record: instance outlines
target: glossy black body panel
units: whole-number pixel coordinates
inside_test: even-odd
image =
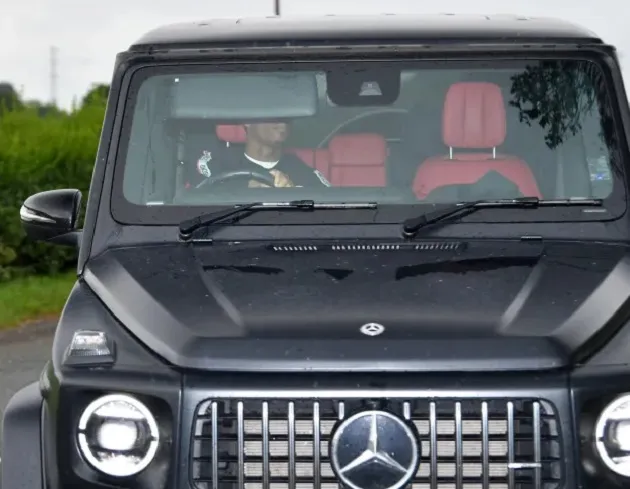
[[[626,247],[595,244],[564,244],[463,242],[455,252],[446,244],[443,249],[394,248],[364,242],[362,248],[337,248],[320,241],[303,250],[254,244],[213,245],[177,245],[110,250],[88,264],[84,280],[115,315],[142,342],[172,364],[180,367],[215,370],[318,371],[473,371],[537,370],[564,367],[599,332],[615,332],[627,321],[630,292],[624,285],[630,282],[630,264]],[[386,331],[376,340],[363,336],[358,328],[369,322],[383,323]]]
[[[531,18],[519,16],[451,15],[399,15],[373,16],[326,16],[303,18],[282,18],[274,17],[251,19],[219,19],[202,22],[177,24],[158,28],[144,35],[132,45],[131,50],[141,50],[150,47],[158,48],[202,46],[217,44],[277,43],[313,44],[334,42],[347,43],[381,44],[381,42],[447,43],[455,41],[466,42],[503,42],[523,44],[534,41],[549,43],[565,42],[602,43],[597,35],[581,27],[560,20]]]
[[[21,488],[44,489],[44,472],[41,422],[42,418],[42,404],[43,400],[37,381],[22,389],[12,397],[4,411],[2,426],[2,459],[0,487],[8,489]]]
[[[157,458],[145,471],[125,483],[141,488],[159,489],[171,487],[174,475],[169,461],[175,458],[175,449],[178,445],[178,434],[181,388],[181,376],[166,365],[134,339],[111,315],[88,288],[80,280],[73,289],[59,322],[54,341],[51,361],[42,375],[40,386],[45,399],[46,421],[42,435],[46,442],[48,488],[81,487],[110,487],[117,482],[98,473],[84,462],[76,447],[76,422],[82,410],[96,397],[113,392],[132,394],[149,406],[155,414],[160,426],[163,443]],[[108,368],[96,368],[68,366],[63,363],[66,350],[74,333],[77,329],[93,329],[105,332],[116,345],[116,364]]]
[[[53,344],[52,353],[52,361],[48,373],[57,377],[62,376],[71,383],[74,375],[80,375],[85,369],[65,365],[63,361],[67,348],[70,344],[75,331],[83,329],[101,331],[107,334],[108,338],[116,344],[116,364],[110,369],[98,370],[99,379],[105,379],[109,372],[116,378],[122,375],[130,375],[147,376],[151,379],[160,377],[177,378],[173,371],[168,367],[152,352],[141,345],[129,333],[128,329],[118,322],[83,281],[79,280],[75,285],[60,317]],[[51,381],[48,385],[54,385]]]

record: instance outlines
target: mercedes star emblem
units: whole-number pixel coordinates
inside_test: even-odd
[[[384,326],[380,324],[376,323],[367,323],[360,328],[360,331],[364,334],[368,336],[376,336],[382,334],[385,330]]]
[[[352,489],[400,489],[407,485],[417,472],[419,464],[419,447],[416,435],[412,428],[401,419],[390,413],[383,411],[364,411],[353,415],[340,423],[334,432],[329,448],[331,463],[334,472],[342,484]]]

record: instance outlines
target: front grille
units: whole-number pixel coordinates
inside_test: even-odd
[[[388,411],[415,425],[421,447],[420,466],[409,488],[417,489],[554,489],[560,484],[563,473],[559,427],[553,407],[545,401],[525,400],[382,400],[373,402],[358,400],[259,400],[217,399],[203,402],[196,410],[191,452],[191,481],[197,489],[335,489],[340,487],[331,467],[328,450],[331,433],[337,423],[353,413],[368,409],[380,409]]]

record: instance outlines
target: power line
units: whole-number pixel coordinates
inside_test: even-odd
[[[50,46],[50,102],[53,106],[57,107],[57,92],[58,70],[58,48],[55,46]]]

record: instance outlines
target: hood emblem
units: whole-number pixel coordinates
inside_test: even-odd
[[[351,489],[401,489],[410,483],[418,468],[420,448],[415,433],[403,420],[388,412],[382,411],[365,411],[356,414],[343,421],[336,429],[331,440],[329,451],[333,470],[342,484]]]
[[[381,334],[385,331],[385,327],[383,325],[376,323],[368,323],[361,326],[360,331],[364,334],[368,336],[377,336]]]

